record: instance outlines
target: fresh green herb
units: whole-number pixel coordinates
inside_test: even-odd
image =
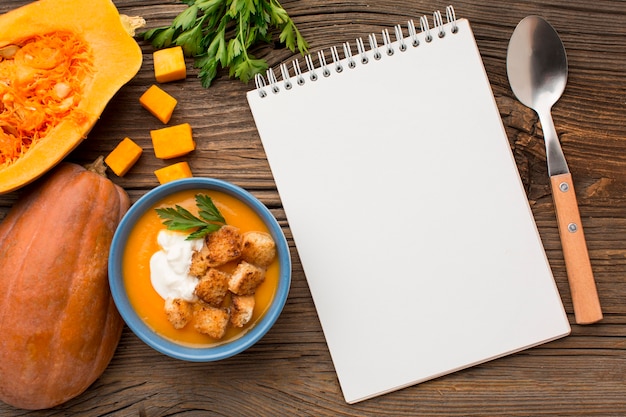
[[[186,56],[195,57],[195,65],[199,70],[199,77],[204,87],[209,87],[212,81],[217,76],[218,66],[229,69],[229,76],[238,78],[244,82],[248,82],[257,74],[263,73],[269,66],[265,60],[256,58],[247,51],[257,42],[272,42],[272,30],[279,31],[278,40],[294,53],[296,48],[303,54],[308,50],[308,45],[285,10],[277,0],[180,0],[189,6],[174,18],[170,26],[155,28],[144,33],[144,39],[149,40],[157,49],[176,45],[182,47]]]
[[[198,217],[179,205],[175,205],[175,207],[161,208],[155,209],[160,218],[164,219],[163,223],[168,230],[181,231],[185,231],[195,229],[186,239],[187,240],[202,238],[208,234],[216,231],[226,223],[225,219],[214,204],[211,198],[207,195],[197,194],[195,198],[198,211]]]

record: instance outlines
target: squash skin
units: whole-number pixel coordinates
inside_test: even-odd
[[[0,47],[12,44],[39,34],[61,31],[68,31],[82,36],[92,49],[94,73],[90,80],[86,81],[84,96],[77,108],[87,115],[84,121],[78,122],[64,120],[56,126],[50,134],[31,147],[22,157],[7,167],[0,167],[0,194],[15,190],[29,183],[42,175],[56,165],[82,142],[95,124],[108,103],[118,90],[135,76],[141,67],[143,56],[139,45],[128,33],[121,22],[120,15],[111,0],[39,0],[11,11],[0,16]]]
[[[115,306],[109,289],[107,269],[109,248],[117,225],[130,205],[127,193],[104,177],[74,164],[62,163],[20,198],[0,225],[0,343],[0,399],[14,407],[32,410],[50,408],[63,403],[85,391],[104,371],[113,356],[120,339],[124,323]]]

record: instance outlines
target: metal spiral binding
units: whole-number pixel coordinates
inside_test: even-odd
[[[340,60],[338,51],[336,46],[331,47],[331,54],[333,62],[335,65],[335,70],[337,73],[341,73],[343,71],[343,67]]]
[[[366,65],[369,61],[362,38],[358,38],[356,39],[357,45],[357,50],[359,55],[361,59],[361,63]]]
[[[300,67],[299,62],[296,58],[292,63],[294,69],[295,77],[297,81],[298,85],[302,85],[306,82],[305,81],[302,75]]]
[[[373,52],[374,59],[379,60],[382,56],[379,51],[377,42],[376,37],[374,34],[369,34],[368,37],[371,51]]]
[[[311,55],[310,54],[305,57],[305,59],[310,77],[311,81],[316,81],[317,79],[317,75],[314,64],[313,63]]]
[[[443,20],[441,12],[437,10],[438,11],[435,11],[433,15],[435,28],[437,28],[437,33],[439,38],[443,38],[445,36],[445,32],[443,28]]]
[[[382,49],[386,56],[393,56],[396,50],[403,52],[407,51],[409,45],[415,48],[419,46],[421,36],[426,43],[430,43],[434,40],[433,33],[439,38],[445,38],[448,29],[450,34],[457,34],[459,29],[453,6],[446,6],[446,24],[441,12],[437,10],[433,14],[433,28],[431,29],[427,16],[420,16],[419,21],[420,30],[419,34],[412,19],[407,22],[408,36],[404,37],[402,26],[398,25],[394,26],[395,42],[391,38],[390,32],[387,28],[382,31],[382,47],[380,48],[375,34],[368,34],[369,49],[366,48],[362,38],[356,38],[356,45],[357,53],[353,55],[351,45],[347,42],[342,44],[343,58],[341,58],[339,49],[336,45],[330,48],[332,63],[327,62],[324,51],[317,51],[318,66],[314,64],[312,54],[306,54],[305,59],[307,71],[303,73],[298,59],[294,59],[292,63],[293,73],[297,86],[304,86],[307,82],[306,76],[312,83],[319,79],[317,71],[321,70],[323,76],[328,77],[332,76],[331,66],[337,74],[344,72],[345,65],[349,70],[358,67],[356,56],[361,65],[367,65],[372,57],[377,61],[383,58]],[[280,93],[281,89],[290,90],[294,87],[288,65],[283,63],[280,67],[282,82],[282,88],[273,69],[268,69],[266,73],[267,80],[260,74],[255,75],[255,82],[258,93],[261,98],[267,97],[267,88],[274,94]]]
[[[394,26],[395,36],[399,43],[399,50],[402,52],[406,51],[407,47],[402,32],[402,26],[398,24],[398,25]]]
[[[286,64],[282,63],[280,67],[281,71],[282,78],[284,83],[284,88],[289,91],[292,87],[291,79],[290,78],[289,71]]]
[[[391,44],[392,43],[388,29],[384,29],[382,32],[383,43],[386,50],[386,52],[388,56],[392,56],[394,54],[394,50]]]
[[[413,20],[409,20],[408,25],[409,35],[412,41],[412,46],[415,47],[419,46],[419,41],[417,32]]]
[[[356,63],[353,58],[350,46],[348,42],[345,42],[343,45],[344,55],[345,57],[348,61],[348,66],[351,70],[352,69],[356,67]]]
[[[421,16],[420,19],[420,26],[421,32],[425,33],[425,40],[428,44],[429,43],[433,40],[431,33],[427,17],[425,16]]]
[[[452,24],[451,32],[455,35],[458,31],[458,27],[456,21],[456,16],[454,10],[454,9],[451,5],[446,7],[446,17],[448,22]]]

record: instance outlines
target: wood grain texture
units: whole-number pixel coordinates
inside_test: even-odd
[[[190,62],[188,80],[162,86],[180,102],[170,124],[190,122],[199,148],[186,159],[196,175],[220,178],[245,187],[265,203],[281,223],[290,242],[293,258],[293,284],[283,313],[268,335],[248,351],[222,362],[205,364],[185,363],[157,354],[126,329],[113,361],[103,375],[83,395],[56,409],[28,413],[0,403],[0,415],[7,416],[312,416],[613,416],[626,415],[626,202],[626,2],[613,0],[565,0],[490,2],[460,0],[453,3],[458,17],[470,19],[542,240],[573,329],[569,337],[463,371],[351,406],[344,403],[315,310],[270,170],[244,94],[254,87],[228,78],[223,72],[209,90],[202,89]],[[535,113],[516,101],[508,85],[505,61],[508,40],[518,22],[529,14],[541,14],[560,32],[570,60],[568,85],[552,114],[574,180],[592,266],[604,312],[604,320],[588,327],[575,324],[546,165],[542,134]],[[145,148],[144,156],[124,178],[111,177],[127,190],[134,201],[158,183],[152,172],[165,164],[152,156],[149,130],[162,126],[139,106],[138,98],[153,82],[151,46],[140,40],[145,60],[140,73],[116,95],[87,139],[68,159],[83,164],[109,152],[126,135]],[[284,0],[283,4],[315,51],[402,23],[445,7],[448,2],[385,0],[374,1]],[[122,13],[145,16],[150,28],[166,24],[184,7],[175,0],[114,0]],[[266,58],[273,68],[296,55],[274,45],[255,47],[254,54]],[[0,218],[4,217],[20,192],[0,196]],[[3,0],[0,12],[25,4],[25,0]],[[322,134],[333,126],[309,126],[303,113],[302,129],[319,129]]]

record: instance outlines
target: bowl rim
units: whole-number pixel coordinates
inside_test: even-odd
[[[209,362],[225,359],[246,350],[260,340],[269,330],[278,318],[286,302],[291,284],[291,259],[288,245],[284,234],[277,220],[263,203],[248,191],[239,186],[226,181],[207,177],[193,177],[169,182],[151,189],[137,200],[124,215],[114,234],[109,252],[108,269],[109,284],[114,302],[121,316],[133,333],[146,344],[159,352],[176,359],[194,362]],[[158,334],[138,316],[125,293],[122,271],[122,260],[126,240],[133,226],[140,217],[157,202],[172,193],[191,189],[203,189],[219,191],[237,198],[253,209],[256,214],[263,220],[276,244],[280,273],[276,293],[269,308],[259,322],[237,339],[220,345],[207,347],[191,347],[174,342]]]

